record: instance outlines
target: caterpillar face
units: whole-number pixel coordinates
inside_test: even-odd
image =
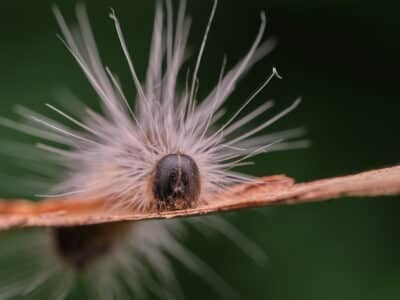
[[[201,186],[199,169],[195,161],[188,155],[179,153],[175,154],[169,154],[160,159],[156,165],[152,179],[152,191],[156,204],[157,209],[160,211],[192,208],[196,206],[199,199]]]

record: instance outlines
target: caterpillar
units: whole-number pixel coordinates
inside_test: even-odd
[[[54,12],[62,33],[60,38],[85,75],[100,100],[101,113],[89,108],[81,101],[69,102],[65,109],[46,103],[49,109],[63,118],[65,123],[25,108],[17,110],[23,118],[19,122],[4,118],[0,119],[2,125],[13,128],[40,139],[37,148],[43,152],[41,159],[60,168],[62,176],[44,196],[54,198],[105,199],[111,210],[115,207],[141,211],[166,211],[192,208],[207,201],[209,195],[237,183],[257,180],[249,175],[240,173],[235,169],[248,163],[250,158],[267,152],[305,147],[308,142],[295,140],[305,134],[301,128],[264,135],[262,131],[286,115],[298,106],[299,100],[272,117],[245,131],[240,130],[272,108],[274,102],[268,101],[246,114],[245,110],[273,78],[279,77],[275,67],[262,84],[243,103],[238,110],[231,114],[224,109],[224,104],[247,71],[273,49],[274,41],[262,41],[267,21],[263,12],[260,17],[261,23],[253,43],[245,55],[229,71],[225,71],[227,62],[223,60],[217,84],[204,99],[198,99],[199,80],[198,76],[211,26],[216,12],[217,0],[213,5],[207,26],[191,73],[187,73],[185,87],[179,88],[178,77],[188,56],[187,45],[191,21],[186,15],[186,1],[180,1],[175,23],[171,1],[157,4],[146,76],[143,82],[139,79],[119,22],[114,11],[110,13],[120,45],[132,78],[132,84],[137,94],[134,103],[125,94],[117,76],[102,62],[84,5],[76,5],[77,26],[70,27],[56,6]],[[6,284],[0,291],[0,298],[17,299],[39,295],[54,299],[64,299],[71,295],[71,288],[78,277],[94,289],[88,293],[96,299],[117,299],[134,295],[140,299],[148,293],[162,299],[183,297],[168,257],[173,257],[205,280],[227,298],[232,299],[233,291],[213,270],[182,245],[180,236],[191,226],[198,228],[211,228],[226,236],[257,260],[263,260],[264,254],[261,250],[221,217],[213,216],[180,221],[175,220],[106,224],[53,228],[44,234],[31,233],[35,240],[30,245],[31,261],[40,264],[31,270],[49,269],[38,275],[21,290]],[[49,294],[43,286],[55,286],[54,279],[58,278],[58,287]]]

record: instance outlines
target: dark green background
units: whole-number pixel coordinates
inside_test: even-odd
[[[285,129],[300,126],[306,127],[313,144],[310,149],[264,155],[257,158],[257,166],[246,170],[256,175],[287,174],[301,181],[345,174],[398,163],[400,150],[399,128],[400,90],[399,80],[400,54],[400,4],[396,1],[360,1],[350,0],[298,1],[294,0],[254,1],[222,1],[219,5],[200,73],[200,95],[205,95],[217,79],[219,66],[225,52],[231,65],[244,54],[255,36],[259,23],[259,11],[266,11],[269,23],[268,35],[276,37],[280,43],[274,53],[257,65],[243,81],[229,101],[232,110],[244,101],[245,97],[270,73],[272,66],[276,66],[285,80],[275,80],[256,101],[259,105],[269,98],[276,98],[279,109],[285,107],[298,96],[303,96],[303,105],[270,130]],[[233,245],[218,236],[208,242],[197,236],[188,237],[187,245],[206,261],[247,299],[325,299],[380,299],[400,299],[400,222],[397,217],[398,197],[367,199],[348,199],[318,204],[243,211],[228,216],[242,231],[266,250],[270,261],[264,266],[256,266]],[[54,92],[60,87],[69,87],[90,104],[98,101],[80,70],[55,36],[58,31],[50,7],[51,1],[2,1],[0,35],[0,115],[10,117],[14,104],[22,104],[42,111],[44,102],[54,102]],[[127,68],[117,41],[112,23],[107,17],[110,6],[116,9],[139,74],[144,75],[154,9],[153,1],[93,1],[86,2],[99,46],[106,64],[119,74],[129,95],[134,95]],[[200,42],[213,1],[189,1],[189,12],[194,17],[190,44],[194,54]],[[178,274],[188,299],[218,299],[215,293],[194,276],[177,266]],[[30,192],[11,189],[12,174],[22,176],[7,156],[1,156],[0,165],[3,181],[0,192],[4,196],[27,196]],[[63,12],[71,21],[75,1],[58,1]],[[12,139],[15,133],[0,127],[0,136]]]

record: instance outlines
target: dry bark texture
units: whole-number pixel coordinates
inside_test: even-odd
[[[375,170],[352,175],[296,184],[293,179],[283,175],[279,175],[260,178],[258,183],[237,185],[219,194],[211,195],[203,201],[204,203],[193,209],[156,213],[142,213],[127,209],[109,208],[105,199],[49,199],[38,202],[24,200],[0,201],[0,230],[16,227],[71,226],[123,221],[134,221],[148,219],[182,217],[227,211],[245,208],[284,204],[295,204],[327,200],[342,197],[362,197],[400,195],[400,166]]]

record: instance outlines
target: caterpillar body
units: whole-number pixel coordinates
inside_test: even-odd
[[[62,41],[82,70],[101,101],[102,113],[96,112],[79,102],[75,110],[67,111],[50,104],[46,106],[76,127],[74,127],[24,108],[18,111],[25,118],[19,123],[2,117],[0,123],[42,139],[37,146],[46,153],[46,161],[61,167],[63,176],[46,194],[51,197],[88,199],[97,198],[106,199],[111,209],[116,206],[139,211],[160,211],[192,208],[206,201],[209,195],[236,183],[254,180],[251,176],[237,172],[235,168],[247,163],[249,158],[266,152],[303,147],[308,144],[303,141],[289,141],[303,135],[302,128],[265,135],[259,133],[297,107],[299,100],[281,112],[244,132],[239,130],[274,106],[271,100],[244,115],[245,109],[274,77],[279,77],[275,69],[235,113],[230,115],[223,108],[224,103],[234,91],[237,83],[250,68],[272,50],[274,42],[262,41],[266,25],[265,15],[261,13],[261,25],[253,43],[245,56],[227,72],[224,59],[217,84],[204,99],[197,99],[198,75],[210,28],[218,5],[215,0],[192,73],[187,79],[185,88],[179,89],[177,83],[182,66],[187,58],[186,46],[189,34],[190,20],[186,15],[186,2],[181,0],[175,24],[170,1],[166,1],[166,13],[162,2],[157,5],[146,77],[143,83],[139,80],[119,22],[114,11],[110,14],[137,93],[134,106],[126,96],[116,76],[101,60],[84,6],[77,5],[77,26],[73,30],[67,24],[58,8],[53,9],[62,33]],[[244,251],[259,260],[264,258],[263,252],[221,217],[213,216],[180,221],[173,220],[130,223],[119,223],[59,228],[54,228],[44,237],[38,235],[30,250],[49,248],[48,256],[39,250],[32,259],[38,262],[51,258],[54,263],[46,263],[35,269],[50,268],[45,273],[41,273],[21,291],[14,288],[0,289],[0,299],[15,299],[43,292],[42,286],[49,286],[57,274],[62,274],[62,288],[55,289],[50,299],[66,299],[77,274],[91,274],[88,285],[94,287],[94,299],[114,299],[134,294],[140,299],[147,293],[162,299],[174,299],[183,297],[168,258],[172,256],[204,279],[228,298],[232,298],[231,290],[215,272],[182,245],[180,238],[188,226],[213,228],[242,246]]]

